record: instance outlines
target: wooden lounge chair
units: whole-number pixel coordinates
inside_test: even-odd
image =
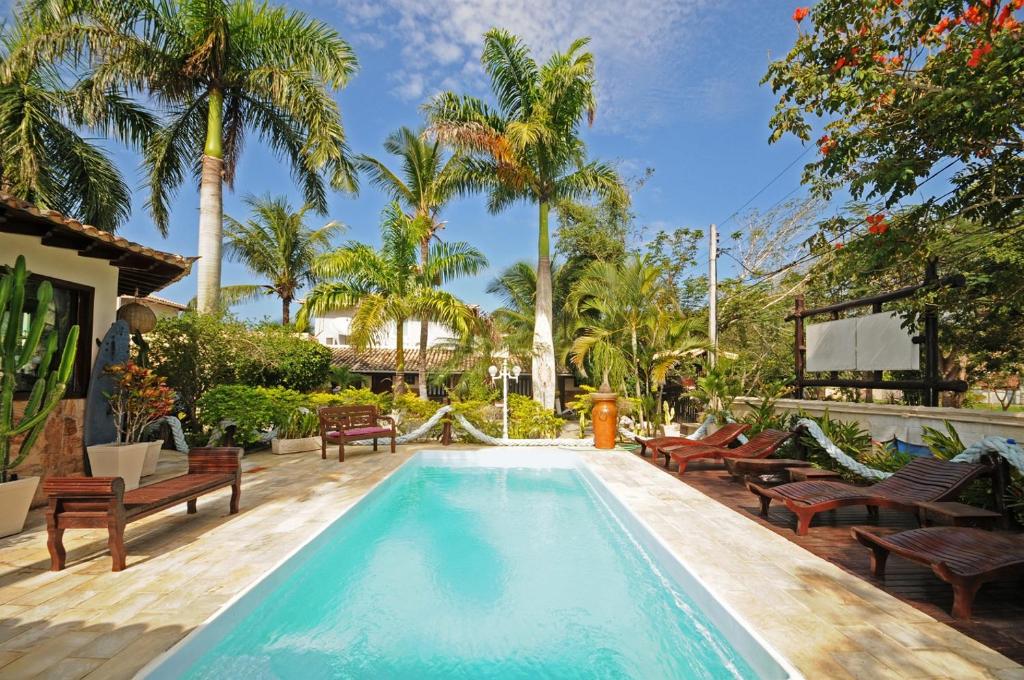
[[[738,437],[749,429],[749,424],[729,423],[700,439],[692,439],[685,437],[661,437],[646,439],[635,437],[634,439],[641,447],[640,455],[644,455],[647,448],[651,449],[652,461],[660,455],[664,456],[666,468],[669,464],[669,456],[663,449],[668,447],[683,446],[693,446],[702,445],[709,446],[726,447],[733,443]]]
[[[851,532],[857,540],[872,551],[871,562],[872,573],[878,578],[884,578],[886,560],[891,553],[930,567],[939,578],[952,585],[954,596],[952,615],[960,619],[970,619],[974,598],[980,586],[989,581],[1019,577],[1024,574],[1024,540],[1017,536],[964,527],[934,527],[914,529],[882,537],[863,527],[854,527]]]
[[[808,481],[791,483],[769,488],[753,483],[747,483],[748,489],[760,498],[761,516],[766,518],[771,500],[779,500],[797,516],[797,535],[806,535],[813,517],[818,513],[841,507],[861,505],[867,506],[870,515],[874,518],[880,506],[909,512],[917,512],[917,503],[952,500],[975,478],[989,470],[986,466],[962,463],[953,463],[932,458],[917,458],[888,478],[878,483],[864,487],[829,481]]]
[[[390,452],[396,453],[396,432],[394,420],[388,416],[381,416],[375,406],[341,406],[337,407],[322,407],[318,411],[322,444],[322,459],[326,459],[326,455],[328,443],[337,443],[339,447],[339,462],[344,462],[345,444],[354,441],[372,439],[374,452],[378,450],[378,439],[390,438]],[[386,421],[387,426],[380,425]]]
[[[231,487],[229,514],[238,513],[241,488],[240,459],[244,450],[238,448],[193,448],[188,455],[188,473],[125,492],[123,479],[119,477],[50,477],[43,482],[43,489],[48,495],[46,519],[52,571],[64,569],[67,554],[61,540],[66,529],[87,528],[107,528],[109,533],[108,543],[113,562],[112,571],[122,571],[125,567],[124,531],[126,524],[185,502],[188,514],[197,513],[196,498],[224,487]]]
[[[785,431],[766,429],[755,435],[745,444],[735,448],[729,448],[701,445],[687,445],[665,448],[664,452],[678,463],[678,475],[684,474],[688,463],[696,459],[757,458],[766,458],[776,451],[783,444],[794,435],[796,431]]]

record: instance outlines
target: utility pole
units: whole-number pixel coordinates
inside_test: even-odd
[[[717,273],[718,239],[717,226],[711,223],[709,231],[709,298],[708,302],[709,314],[709,328],[708,332],[710,348],[709,359],[709,366],[714,367],[717,363],[717,351],[718,347],[717,328]]]

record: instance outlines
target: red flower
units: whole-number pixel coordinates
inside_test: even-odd
[[[840,57],[835,63],[832,68],[832,72],[836,72],[842,69],[847,63],[847,59],[844,57]]]
[[[887,57],[883,54],[879,53],[875,53],[872,57],[874,61],[880,64],[885,64],[887,61]]]
[[[954,21],[949,17],[944,17],[934,26],[933,31],[938,35],[940,35],[948,30],[950,30],[954,24]]]
[[[810,11],[808,7],[800,7],[795,10],[792,16],[793,20],[799,23],[808,16]]]
[[[992,45],[987,42],[978,45],[972,52],[970,57],[967,62],[968,67],[975,68],[980,65],[983,57],[992,51]]]
[[[1017,10],[1024,8],[1024,0],[1014,0],[1012,4],[1014,9]]]
[[[835,249],[838,250],[842,249],[844,246],[844,244],[840,242],[835,244]]]
[[[869,226],[868,232],[877,235],[881,235],[885,233],[889,230],[889,225],[885,222],[885,218],[882,213],[870,215],[865,219]]]
[[[902,0],[893,0],[893,4],[897,6],[899,6],[902,4]]]
[[[984,20],[983,12],[976,6],[971,5],[961,16],[962,19],[973,25],[980,25]]]
[[[834,148],[836,144],[835,140],[831,139],[829,135],[824,135],[818,140],[819,148],[820,152],[824,155],[828,155]]]
[[[860,26],[858,33],[861,37],[868,35],[869,31],[869,27],[865,24]]]
[[[891,58],[892,65],[897,66],[901,65],[905,57],[901,54],[902,55],[896,55]]]

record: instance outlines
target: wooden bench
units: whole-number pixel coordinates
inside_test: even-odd
[[[340,406],[338,407],[323,407],[318,410],[322,448],[322,459],[326,459],[327,447],[329,443],[337,443],[339,447],[339,463],[344,461],[346,443],[372,439],[373,450],[378,451],[378,438],[390,438],[390,452],[396,453],[396,432],[394,420],[388,416],[381,416],[375,406]],[[381,425],[382,421],[388,423],[386,427]]]
[[[66,553],[62,540],[65,529],[106,528],[109,534],[108,543],[113,562],[112,571],[122,571],[125,567],[124,531],[126,524],[185,502],[188,514],[195,514],[197,497],[225,487],[232,487],[229,514],[238,513],[241,488],[240,448],[193,448],[188,455],[188,473],[125,492],[123,479],[119,477],[55,477],[44,480],[43,489],[48,496],[46,515],[51,570],[58,571],[65,567]]]

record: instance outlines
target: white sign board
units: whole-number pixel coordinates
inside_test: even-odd
[[[806,358],[805,369],[810,372],[851,370],[866,371],[889,370],[918,370],[920,366],[920,349],[912,340],[912,334],[902,326],[903,319],[895,313],[884,312],[860,317],[843,319],[805,326]]]
[[[851,318],[810,325],[805,327],[806,350],[806,371],[836,371],[856,368],[856,318]]]
[[[902,326],[903,320],[898,314],[882,312],[857,318],[856,342],[857,348],[857,370],[866,371],[891,370],[920,370],[920,347],[913,343],[912,334]]]

